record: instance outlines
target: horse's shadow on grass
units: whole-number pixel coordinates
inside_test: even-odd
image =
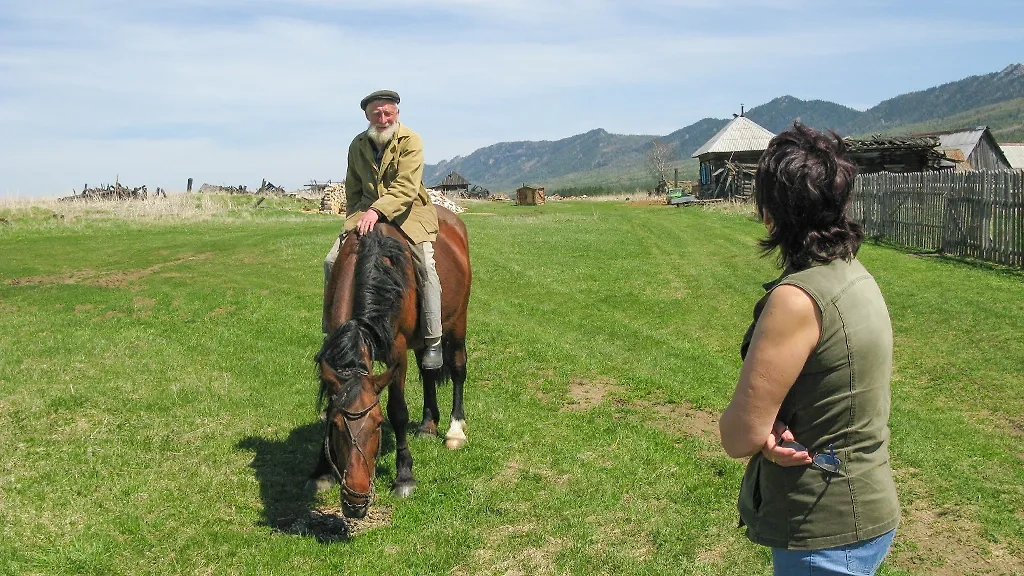
[[[249,465],[254,471],[260,487],[260,495],[264,506],[262,524],[282,533],[305,535],[311,535],[322,541],[346,540],[351,534],[348,525],[339,514],[317,510],[318,496],[307,485],[324,442],[325,423],[317,421],[294,428],[285,440],[277,440],[254,436],[247,437],[237,443],[236,448],[255,452]],[[394,433],[386,419],[382,426],[381,455],[393,453],[395,449]],[[378,480],[391,481],[394,475],[393,465],[389,467],[385,458],[377,458],[376,472]],[[328,494],[335,508],[340,504],[340,490],[335,486]]]

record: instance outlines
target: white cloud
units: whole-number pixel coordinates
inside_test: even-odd
[[[191,0],[186,2],[105,0],[0,2],[5,17],[0,26],[0,193],[47,193],[125,173],[166,188],[190,176],[234,184],[277,178],[294,187],[311,178],[337,177],[333,168],[351,136],[365,126],[356,104],[369,91],[387,86],[403,94],[403,119],[425,136],[428,162],[470,153],[475,147],[501,141],[560,138],[597,127],[628,133],[667,133],[706,116],[725,117],[742,101],[750,107],[784,93],[839,101],[874,102],[898,93],[886,86],[871,86],[871,58],[895,63],[918,61],[921,47],[943,36],[947,47],[1018,42],[1022,33],[996,19],[971,25],[898,14],[843,15],[833,11],[785,12],[776,0],[750,0],[725,6],[701,0],[581,1],[394,0],[385,4],[335,0]],[[632,110],[637,97],[655,100],[664,113],[644,116]],[[996,70],[1010,62],[999,61],[974,73]],[[922,78],[919,89],[938,83]]]

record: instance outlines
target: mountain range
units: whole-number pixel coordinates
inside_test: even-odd
[[[424,182],[434,185],[452,171],[456,171],[472,183],[496,191],[508,192],[526,182],[544,185],[549,192],[594,189],[652,188],[655,179],[644,168],[644,156],[655,139],[672,147],[676,157],[669,167],[679,169],[681,179],[694,179],[697,163],[689,156],[728,123],[729,119],[705,118],[666,135],[626,135],[612,134],[600,128],[557,141],[527,141],[499,143],[479,149],[468,155],[425,166]],[[746,111],[746,116],[774,133],[782,131],[797,119],[817,129],[832,129],[843,135],[908,134],[988,125],[999,142],[1024,141],[1024,64],[1013,64],[998,72],[970,77],[924,90],[898,95],[863,111],[823,100],[803,100],[786,94]]]

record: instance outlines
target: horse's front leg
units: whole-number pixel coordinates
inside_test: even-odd
[[[316,467],[310,476],[305,486],[306,490],[312,493],[322,492],[331,489],[336,482],[324,449],[323,444],[321,446]]]
[[[388,418],[394,431],[396,447],[396,476],[393,486],[392,492],[395,496],[404,497],[411,495],[415,488],[416,484],[412,471],[413,461],[408,443],[407,430],[409,415],[404,393],[405,382],[407,370],[407,354],[403,351],[398,357],[393,376],[389,386],[389,391],[387,404]]]

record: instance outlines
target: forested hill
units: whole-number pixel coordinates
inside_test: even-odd
[[[551,187],[608,185],[624,187],[639,186],[650,187],[652,179],[644,170],[644,155],[655,138],[673,146],[677,157],[675,166],[682,167],[687,178],[692,176],[693,165],[689,156],[727,123],[728,119],[706,118],[662,136],[612,134],[600,128],[557,141],[528,141],[499,143],[477,150],[471,154],[425,167],[424,182],[434,185],[451,171],[456,171],[473,183],[498,191],[510,191],[525,182]],[[818,129],[832,128],[842,135],[893,134],[952,129],[988,125],[1000,142],[1024,140],[1024,64],[1014,64],[998,72],[970,77],[924,90],[895,96],[863,112],[836,103],[819,100],[803,100],[787,94],[746,111],[746,116],[777,134],[796,119]]]

